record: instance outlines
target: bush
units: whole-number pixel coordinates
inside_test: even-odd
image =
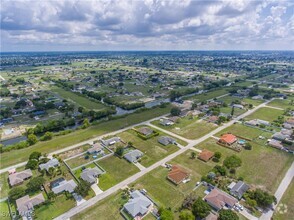
[[[229,168],[228,169],[240,167],[242,163],[242,161],[238,156],[234,155],[227,157],[224,161],[223,163],[225,167]]]
[[[39,176],[40,177],[37,177],[31,178],[27,185],[27,190],[30,192],[35,192],[39,190],[40,190],[41,186],[45,183],[45,179],[44,178]]]
[[[22,187],[15,187],[11,189],[8,194],[9,199],[13,202],[16,202],[14,201],[24,196],[25,194],[25,189]]]
[[[33,159],[31,160],[29,160],[26,165],[26,167],[25,165],[26,169],[30,169],[34,170],[37,169],[38,165],[38,161]]]
[[[171,108],[171,115],[174,116],[179,116],[181,112],[180,108],[178,107],[175,107]]]
[[[191,211],[189,210],[182,210],[179,215],[179,219],[182,220],[195,220],[195,218]]]
[[[32,152],[29,157],[29,160],[39,160],[40,156],[41,158],[41,154],[42,153],[38,152],[34,151],[36,152]]]
[[[211,209],[209,205],[203,200],[200,198],[198,198],[193,205],[193,206],[192,210],[194,215],[199,218],[201,218],[201,219],[206,217],[209,213]]]
[[[226,210],[222,209],[219,213],[219,217],[218,220],[239,220],[239,218],[237,214],[231,210]]]
[[[246,150],[252,150],[252,145],[249,143],[247,141],[244,147]]]
[[[217,157],[213,157],[212,160],[214,162],[219,162],[219,159]]]
[[[161,208],[159,209],[160,219],[163,220],[172,220],[174,219],[173,214],[173,212],[169,209],[165,209]]]

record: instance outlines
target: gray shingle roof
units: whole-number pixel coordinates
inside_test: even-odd
[[[52,191],[56,194],[58,194],[62,192],[66,191],[70,193],[72,193],[77,186],[77,184],[73,181],[75,180],[68,180],[70,181],[65,180],[61,182],[58,185],[53,188],[52,187]]]
[[[29,178],[32,177],[32,171],[30,169],[26,169],[26,170],[19,172],[14,173],[9,175],[9,182],[11,186],[17,185],[23,182],[24,180]]]
[[[134,218],[137,216],[143,216],[148,212],[148,208],[152,205],[152,202],[145,196],[137,190],[133,192],[130,194],[131,198],[124,206],[124,209]]]
[[[96,178],[104,172],[97,167],[94,168],[88,168],[82,171],[81,176],[82,179],[92,184],[96,182]]]
[[[249,186],[242,181],[238,181],[233,187],[230,191],[231,194],[239,198],[240,199],[243,195],[249,188]]]
[[[59,162],[58,159],[54,158],[52,158],[52,159],[47,162],[48,163],[40,164],[39,166],[40,170],[46,169],[48,172],[49,168],[54,167],[55,167],[59,166]]]
[[[139,158],[143,156],[143,153],[140,151],[136,149],[137,150],[133,150],[124,155],[124,158],[130,162],[133,163],[131,162],[136,162]]]
[[[176,140],[168,136],[162,136],[158,138],[158,142],[166,146],[166,145],[170,144],[174,144],[176,141]]]
[[[114,144],[115,144],[115,143],[120,141],[120,138],[118,137],[115,137],[105,140],[102,139],[101,142],[103,145],[108,146]]]
[[[17,209],[20,215],[25,216],[23,215],[27,215],[30,210],[33,210],[33,207],[42,203],[46,200],[45,199],[42,193],[39,194],[31,198],[27,195],[16,200],[16,203]]]

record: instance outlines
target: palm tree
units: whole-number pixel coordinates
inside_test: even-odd
[[[196,155],[197,154],[193,151],[192,153],[191,151],[191,158],[194,159],[195,159]]]

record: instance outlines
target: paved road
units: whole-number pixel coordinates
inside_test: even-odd
[[[115,135],[122,132],[127,130],[135,126],[144,125],[147,123],[151,122],[149,121],[157,120],[163,117],[169,115],[167,114],[160,116],[149,120],[123,128],[113,132],[98,136],[93,138],[86,141],[81,142],[77,144],[72,145],[65,148],[63,148],[59,150],[57,150],[48,154],[48,158],[49,157],[55,154],[59,154],[78,147],[87,144],[92,144],[94,140],[95,141],[101,139],[105,137]],[[13,165],[9,167],[4,168],[0,170],[0,174],[6,172],[7,172],[12,169],[21,167],[26,165],[27,161],[21,163]]]
[[[266,106],[269,101],[267,101],[237,117],[229,122],[221,126],[209,133],[198,139],[188,141],[189,144],[184,148],[181,149],[174,153],[169,155],[163,159],[155,163],[149,167],[137,173],[121,182],[98,195],[90,199],[86,202],[80,205],[75,207],[54,219],[58,220],[65,220],[79,213],[92,206],[103,199],[129,184],[135,181],[149,172],[155,169],[165,163],[171,160],[188,150],[192,148],[196,145],[202,142],[224,129],[232,125],[237,121],[251,114],[257,110],[261,108]],[[145,124],[149,122],[153,120],[148,120]]]
[[[293,179],[294,175],[294,161],[291,166],[288,170],[285,176],[279,186],[275,194],[275,196],[277,199],[277,203],[278,205],[283,195],[287,189]],[[258,219],[263,220],[270,220],[273,215],[274,211],[270,210],[266,213],[262,214],[262,216]],[[276,208],[276,205],[273,207]]]

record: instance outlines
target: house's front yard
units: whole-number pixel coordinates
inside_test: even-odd
[[[11,219],[8,205],[7,201],[4,201],[0,203],[0,213],[1,211],[0,215],[2,220],[9,220]]]
[[[131,130],[129,130],[116,135],[119,136],[123,140],[126,142],[132,142],[133,146],[145,154],[144,155],[140,160],[140,162],[143,166],[147,167],[162,159],[168,155],[173,153],[180,149],[176,146],[172,144],[170,144],[166,146],[163,145],[158,142],[158,138],[161,136],[167,136],[161,132],[159,132],[159,135],[153,137],[146,140],[144,140],[137,135],[135,131]]]
[[[268,190],[273,193],[274,193],[294,159],[292,155],[276,149],[262,145],[251,142],[252,146],[253,146],[252,150],[247,150],[243,149],[240,153],[234,151],[216,144],[216,140],[212,138],[196,146],[197,148],[202,149],[206,149],[210,150],[214,152],[218,151],[222,153],[222,157],[221,162],[228,156],[234,155],[234,154],[240,157],[242,161],[241,167],[237,169],[237,177],[243,177],[245,182]]]
[[[294,182],[292,179],[292,181],[288,188],[285,192],[280,202],[277,207],[273,217],[274,220],[280,220],[293,219],[294,213],[294,205],[293,207],[294,201]]]
[[[127,178],[138,172],[139,170],[136,166],[128,162],[124,159],[121,159],[115,156],[111,156],[109,157],[101,160],[96,163],[103,168],[106,172],[106,173],[102,175],[99,179],[99,184],[98,182],[99,187],[103,190],[105,190],[113,186]]]
[[[267,104],[270,106],[281,108],[285,109],[290,108],[294,109],[294,98],[290,99],[276,99],[272,101],[269,103]]]
[[[209,123],[203,120],[199,120],[196,116],[192,119],[189,118],[189,116],[185,116],[187,117],[180,118],[178,122],[171,126],[164,126],[160,124],[159,120],[155,121],[152,122],[152,124],[177,134],[189,139],[195,139],[199,138],[217,128],[218,126],[212,123]]]

